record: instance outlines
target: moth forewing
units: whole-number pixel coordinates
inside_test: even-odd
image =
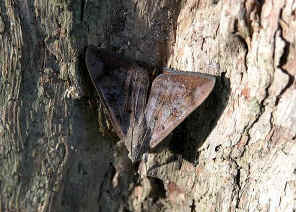
[[[215,82],[215,78],[205,74],[189,72],[166,72],[165,74],[161,74],[153,81],[150,94],[145,113],[149,119],[148,126],[153,124],[154,129],[151,129],[152,133],[150,144],[149,143],[150,148],[154,148],[158,144],[174,129],[194,110],[203,102],[213,89]]]
[[[131,79],[127,86],[127,90],[128,102],[126,103],[130,105],[130,121],[128,130],[127,134],[124,138],[124,142],[126,146],[129,151],[130,157],[133,161],[139,160],[138,156],[144,147],[147,142],[143,142],[143,137],[146,133],[147,129],[146,121],[144,115],[148,93],[149,85],[150,83],[148,74],[145,70],[140,67],[135,66]]]
[[[107,109],[114,128],[119,137],[121,138],[125,137],[129,127],[130,121],[130,111],[126,109],[126,107],[129,97],[129,85],[134,74],[134,72],[132,68],[132,64],[120,58],[115,56],[108,53],[104,50],[98,49],[93,46],[89,46],[86,51],[86,58],[85,58],[87,69],[94,85],[99,94],[102,98],[103,102]]]

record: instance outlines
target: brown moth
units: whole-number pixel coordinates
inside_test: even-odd
[[[193,72],[185,72],[164,70],[157,76],[153,79],[152,75],[145,69],[136,63],[125,60],[118,56],[109,53],[105,50],[96,48],[95,46],[87,46],[85,61],[91,79],[109,114],[110,118],[116,133],[123,141],[129,151],[129,156],[133,162],[141,159],[143,154],[156,146],[194,110],[205,100],[212,90],[215,84],[215,77],[205,74]]]

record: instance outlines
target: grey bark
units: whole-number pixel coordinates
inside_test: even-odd
[[[242,0],[238,1],[152,0],[100,0],[2,0],[0,4],[0,211],[75,211],[80,212],[89,211],[296,211],[296,147],[294,143],[296,138],[295,33],[296,29],[295,14],[296,2],[291,0],[268,1]],[[182,124],[153,152],[137,167],[133,167],[127,157],[127,150],[99,131],[103,122],[96,96],[88,78],[83,61],[85,47],[90,44],[105,47],[126,56],[152,65],[172,67],[183,70],[207,73],[217,76],[217,85],[207,101]]]

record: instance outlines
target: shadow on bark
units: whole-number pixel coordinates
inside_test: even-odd
[[[222,76],[216,78],[216,84],[212,92],[206,100],[178,127],[173,131],[170,143],[169,148],[174,154],[179,155],[184,159],[191,163],[197,165],[199,155],[198,150],[202,145],[216,125],[227,104],[229,98],[230,92],[230,80]]]

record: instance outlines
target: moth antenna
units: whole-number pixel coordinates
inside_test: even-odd
[[[135,96],[131,97],[136,99],[136,101],[131,101],[136,103],[134,105],[133,112],[132,110],[133,115],[132,118],[133,116],[132,124],[133,122],[132,133],[131,144],[130,148],[131,152],[132,159],[133,157],[133,148],[134,132],[135,126],[136,112],[138,101],[139,91],[137,88],[137,94],[135,94]],[[136,77],[134,78],[138,79],[137,78],[138,73],[136,71],[135,75]]]
[[[146,141],[147,143],[146,139],[148,135],[148,130],[145,130],[145,133],[140,140],[141,140],[139,147],[136,149],[138,149],[136,153],[135,152],[135,156],[134,159],[137,160],[138,160],[139,154],[143,152],[143,147],[144,149],[146,144],[147,146]],[[146,119],[145,115],[144,117],[141,121],[141,126],[143,126],[143,121],[147,120]],[[151,127],[150,130],[151,133],[153,130],[151,130],[152,129],[156,128],[155,127],[155,122],[153,122],[153,127]]]
[[[132,90],[127,88],[130,86],[131,80],[131,75],[129,74],[127,79],[125,83],[125,90],[129,91]],[[124,110],[127,111],[128,111],[128,108],[130,101],[129,99],[131,98],[129,94],[126,96],[128,97],[125,102],[124,105]]]
[[[138,101],[139,93],[140,93],[139,89],[137,89],[136,100],[135,102],[137,103],[134,105],[134,115],[135,113],[135,112],[138,107]],[[136,78],[137,80],[137,75],[138,75],[136,72]]]
[[[147,133],[147,130],[145,130],[145,132],[144,136],[142,136],[141,140],[140,138],[138,139],[143,141],[138,143],[140,143],[140,145],[141,146],[137,147],[137,151],[136,149],[134,154],[130,154],[132,155],[132,159],[133,161],[137,161],[138,160],[138,156],[141,151],[143,142],[145,142],[143,138],[145,138]],[[145,120],[145,116],[142,118],[141,119],[139,126],[143,126],[143,121]],[[133,150],[133,146],[131,149],[131,153]]]
[[[133,137],[134,133],[134,124],[133,122],[132,135],[131,141],[130,144],[131,142],[130,146],[131,156],[133,155],[133,139],[134,135]]]
[[[139,143],[141,144],[139,145],[141,146],[137,147],[137,152],[136,150],[135,155],[134,159],[137,160],[138,160],[139,156],[139,154],[144,150],[142,150],[145,143],[146,138],[148,134],[148,130],[145,130],[145,133],[141,140],[143,141]]]
[[[134,110],[132,112],[133,116],[132,114],[133,120],[131,120],[132,122],[132,126],[133,124],[132,128],[132,132],[130,146],[131,156],[133,156],[133,145],[134,135],[135,121],[135,111],[134,113],[135,109],[134,107]]]

